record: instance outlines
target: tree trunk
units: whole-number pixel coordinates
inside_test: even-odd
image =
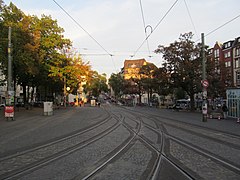
[[[26,95],[26,84],[23,83],[22,85],[23,89],[23,99],[24,105],[27,103],[26,98],[27,100]]]
[[[195,109],[194,95],[195,94],[191,94],[190,97],[190,101],[191,111],[194,111]]]

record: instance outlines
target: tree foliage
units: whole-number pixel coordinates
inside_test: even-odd
[[[18,84],[22,86],[24,91],[22,95],[26,95],[26,87],[36,87],[39,95],[47,97],[57,93],[59,94],[63,93],[63,89],[64,79],[66,79],[66,84],[70,87],[72,92],[77,92],[78,86],[81,81],[87,81],[94,81],[92,74],[91,66],[83,61],[80,56],[75,54],[71,49],[72,49],[71,41],[63,37],[64,29],[59,26],[56,20],[54,20],[49,16],[43,15],[39,18],[36,16],[26,15],[11,2],[8,7],[0,0],[0,62],[2,69],[6,70],[8,59],[7,48],[8,50],[8,28],[11,27],[12,31],[12,47],[13,69],[13,76],[15,84]],[[100,78],[101,86],[104,80]],[[45,98],[40,100],[47,100]],[[6,71],[3,72],[7,75]],[[26,102],[26,97],[24,97],[24,98]]]
[[[112,89],[114,92],[115,96],[119,98],[123,92],[124,91],[123,87],[124,89],[124,80],[122,75],[120,74],[122,73],[116,73],[118,74],[113,73],[113,75],[112,73],[109,79],[109,84]]]
[[[201,50],[201,46],[197,44],[196,46],[192,40],[193,34],[191,33],[184,33],[186,34],[181,34],[179,40],[172,43],[168,46],[164,46],[160,45],[154,52],[163,54],[163,57],[166,61],[166,67],[171,76],[170,79],[171,87],[177,89],[182,88],[189,96],[191,100],[191,106],[193,109],[194,105],[194,94],[198,92],[199,92],[201,85],[201,59],[200,54]]]
[[[89,80],[84,87],[85,92],[89,92],[90,97],[91,96],[98,97],[101,92],[108,92],[107,81],[106,74],[103,74],[101,75],[97,73],[99,72],[93,71],[89,77],[90,78],[90,82]]]
[[[156,90],[157,80],[154,76],[156,71],[157,71],[158,68],[152,63],[147,63],[147,64],[142,66],[140,69],[139,73],[141,78],[141,83],[144,91],[147,92],[148,96],[148,101],[149,103],[152,99],[152,95],[155,88]]]

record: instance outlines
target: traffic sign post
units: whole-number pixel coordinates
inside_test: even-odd
[[[202,85],[204,88],[208,88],[209,84],[207,80],[206,79],[202,81]]]
[[[208,110],[207,103],[207,89],[209,85],[209,84],[206,78],[206,59],[204,37],[204,33],[201,34],[202,46],[202,80],[201,82],[203,87],[202,94],[203,95],[202,100],[203,98],[202,107],[202,122],[207,122],[207,113],[208,115],[207,108]]]

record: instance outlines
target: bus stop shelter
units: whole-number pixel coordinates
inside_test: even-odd
[[[228,117],[239,118],[240,118],[240,88],[230,88],[226,90],[227,99],[228,113]]]

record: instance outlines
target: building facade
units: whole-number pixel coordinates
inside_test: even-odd
[[[240,37],[236,38],[233,44],[233,52],[232,50],[233,58],[233,86],[236,87],[240,87]]]
[[[125,60],[124,63],[124,79],[127,80],[132,78],[135,79],[139,79],[139,73],[140,69],[142,66],[147,64],[147,61],[144,59],[139,59],[135,60]]]

